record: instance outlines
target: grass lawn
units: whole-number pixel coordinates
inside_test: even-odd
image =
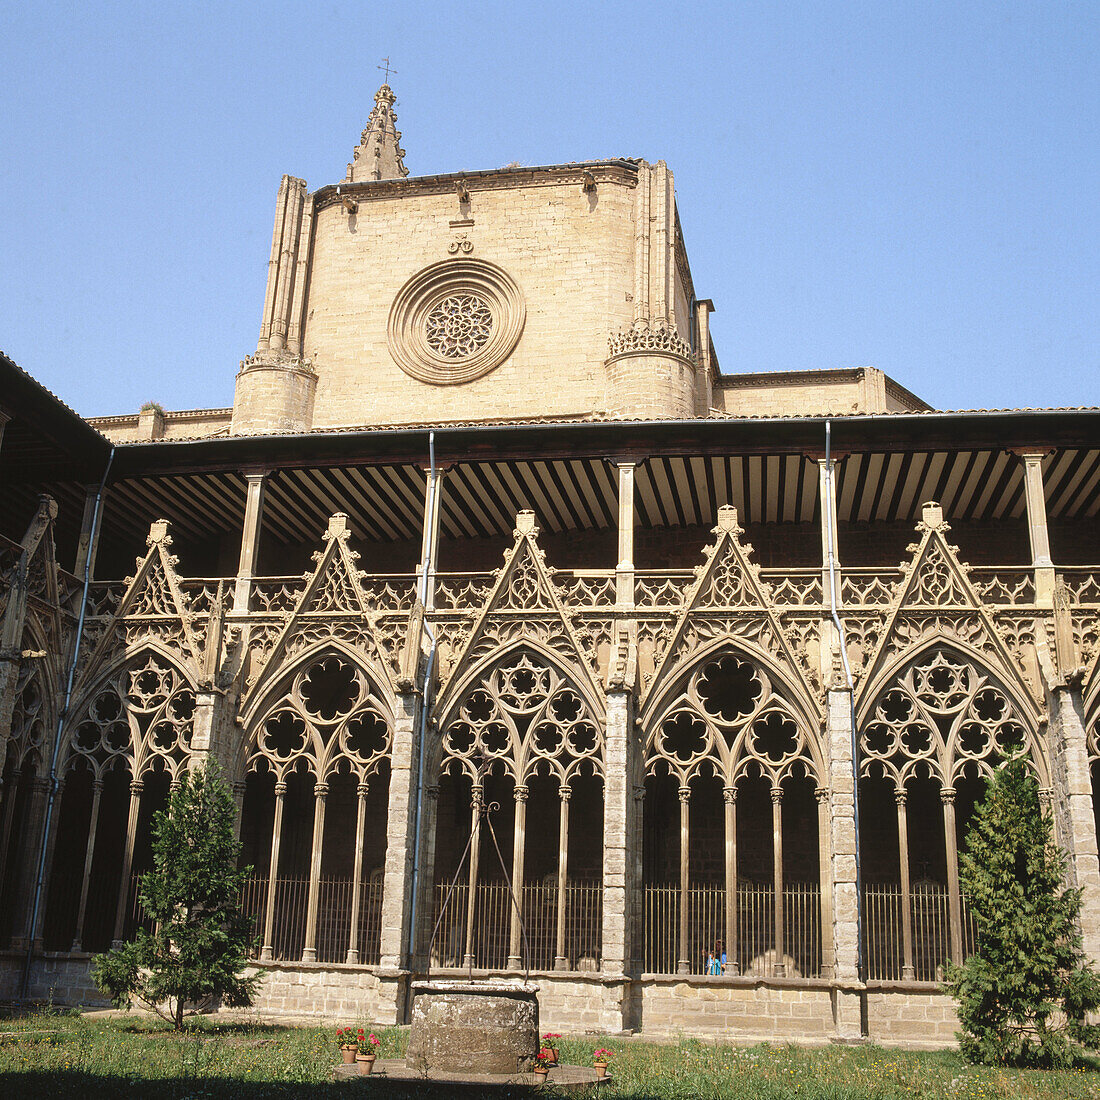
[[[178,1036],[161,1023],[138,1016],[105,1019],[46,1013],[0,1020],[0,1096],[6,1100],[43,1097],[146,1098],[153,1100],[213,1100],[296,1097],[350,1100],[351,1096],[422,1097],[482,1096],[481,1089],[460,1093],[422,1085],[360,1090],[356,1083],[332,1082],[332,1070],[339,1058],[330,1029],[227,1023],[200,1017],[186,1034]],[[563,1039],[559,1045],[564,1061],[590,1064],[593,1047],[605,1046],[618,1052],[612,1067],[614,1082],[599,1093],[601,1099],[783,1100],[794,1097],[827,1100],[863,1100],[867,1098],[991,1100],[1100,1097],[1100,1065],[1091,1063],[1066,1072],[1020,1071],[970,1067],[955,1053],[900,1053],[875,1047],[807,1049],[764,1044],[742,1049],[685,1039],[675,1045],[595,1037]],[[402,1054],[405,1036],[397,1030],[374,1029],[383,1042],[382,1057]],[[518,1088],[490,1095],[537,1095]]]

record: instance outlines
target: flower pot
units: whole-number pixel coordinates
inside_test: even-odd
[[[558,1062],[558,1051],[554,1048],[546,1048],[548,1052],[545,1058],[546,1062],[550,1065],[556,1065]]]
[[[343,1046],[340,1048],[344,1064],[353,1064],[356,1056],[356,1046]]]
[[[605,1061],[598,1060],[594,1062],[594,1068],[598,1078],[602,1078],[606,1077],[608,1063]]]
[[[357,1054],[355,1057],[359,1075],[369,1075],[372,1073],[374,1064],[377,1056],[373,1054]]]
[[[535,1067],[534,1072],[536,1079],[536,1084],[542,1084],[546,1082],[549,1071],[549,1066],[544,1066],[542,1067]]]

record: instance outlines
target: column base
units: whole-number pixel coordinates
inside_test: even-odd
[[[263,962],[269,962],[273,961],[273,947],[270,945],[265,945],[261,948],[261,952],[258,961]]]
[[[523,968],[523,959],[517,955],[509,955],[507,959],[507,968],[511,970],[518,970]]]
[[[560,956],[556,956],[554,960],[554,970],[565,971],[569,970],[569,961],[567,958]]]
[[[912,981],[916,980],[915,969],[913,966],[903,966],[902,971],[902,981]]]
[[[304,963],[311,963],[316,962],[316,952],[315,948],[305,948],[300,961]]]
[[[691,971],[690,963],[686,960],[680,959],[677,963],[677,975],[689,975]]]
[[[474,957],[470,954],[465,954],[463,957],[462,967],[466,969],[471,969],[474,967],[475,963]]]
[[[345,964],[359,964],[359,953],[357,949],[349,948],[346,955]]]
[[[117,950],[123,948],[124,944],[124,941],[120,939],[114,939],[111,941],[110,950]]]

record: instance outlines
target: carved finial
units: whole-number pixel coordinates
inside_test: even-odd
[[[942,507],[938,502],[932,501],[922,504],[922,521],[925,526],[933,530],[938,529],[943,526],[944,522]]]
[[[530,510],[522,510],[516,514],[516,524],[514,535],[516,537],[527,535],[534,537],[538,536],[539,531],[535,521],[535,513]]]
[[[724,505],[718,508],[717,519],[717,531],[727,531],[737,533],[741,530],[738,525],[737,511],[735,507],[730,505]]]
[[[169,546],[171,542],[168,532],[169,528],[168,520],[158,519],[151,524],[147,541],[147,545],[151,547],[158,543],[164,543]]]
[[[347,536],[349,532],[348,525],[348,516],[344,513],[336,513],[329,518],[327,531],[325,536],[326,540],[333,538],[341,538]]]
[[[409,174],[403,163],[404,150],[400,146],[401,133],[396,129],[395,96],[388,83],[384,83],[375,95],[375,104],[349,166],[347,180],[357,182],[404,178]]]

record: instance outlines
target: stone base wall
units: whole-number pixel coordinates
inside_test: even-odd
[[[762,980],[648,975],[634,981],[601,977],[598,973],[538,972],[530,975],[539,988],[540,1030],[570,1034],[639,1031],[646,1037],[673,1040],[685,1035],[737,1043],[771,1040],[821,1045],[848,1034],[858,994],[822,980],[776,979]],[[271,963],[254,969],[265,974],[254,1005],[257,1013],[312,1023],[340,1021],[389,1025],[407,1022],[407,976],[363,966],[286,963]],[[866,1038],[887,1046],[934,1049],[954,1046],[957,1021],[952,998],[927,983],[880,983],[866,990]],[[109,1003],[92,984],[88,954],[37,957],[31,970],[30,995],[33,1000],[71,1006],[106,1007]],[[17,999],[22,972],[22,955],[0,954],[0,1001]],[[436,975],[464,979],[465,971]],[[521,973],[508,973],[507,978],[522,979]]]
[[[405,981],[397,976],[381,977],[374,968],[358,966],[291,963],[269,963],[254,970],[266,975],[260,984],[254,1005],[255,1012],[283,1017],[301,1017],[303,1021],[340,1020],[351,1022],[364,1021],[381,1024],[403,1023],[405,1011]]]
[[[694,976],[688,980],[672,977],[646,977],[641,980],[640,1029],[644,1035],[674,1039],[684,1035],[727,1039],[735,1042],[773,1040],[818,1044],[828,1042],[834,1035],[834,989],[827,982],[809,983],[792,980],[788,982],[755,983]]]
[[[916,1048],[937,1049],[955,1046],[958,1023],[953,998],[931,987],[899,983],[869,988],[867,995],[867,1020],[869,1038],[886,1046],[901,1044]]]
[[[35,958],[32,964],[28,989],[28,997],[35,1002],[69,1006],[94,1007],[110,1007],[110,1001],[97,989],[91,978],[91,956],[87,954],[60,954]],[[0,957],[0,1001],[16,1000],[19,996],[25,956],[13,953],[2,953]]]

